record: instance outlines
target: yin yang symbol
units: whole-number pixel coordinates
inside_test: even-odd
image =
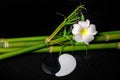
[[[52,61],[51,62],[51,58],[47,59],[47,64],[49,63],[49,65],[44,65],[46,64],[44,63],[42,67],[44,72],[46,72],[48,74],[53,74],[57,77],[61,77],[66,76],[70,74],[75,70],[77,63],[75,57],[70,54],[64,53],[65,54],[60,54],[62,55],[58,56],[57,60],[53,60],[54,57],[52,57]],[[54,63],[50,63],[53,62],[54,61]],[[53,65],[55,66],[50,66]]]

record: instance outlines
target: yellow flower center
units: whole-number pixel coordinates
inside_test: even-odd
[[[87,29],[82,29],[81,31],[82,35],[86,35],[87,33]]]

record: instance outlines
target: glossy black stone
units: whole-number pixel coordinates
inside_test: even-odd
[[[59,71],[60,67],[60,65],[58,61],[58,58],[59,54],[47,54],[43,61],[42,66],[41,66],[43,71],[48,74],[54,74]]]

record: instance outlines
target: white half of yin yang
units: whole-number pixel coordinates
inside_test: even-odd
[[[60,55],[58,59],[61,67],[59,71],[55,74],[55,76],[60,77],[68,75],[74,71],[76,67],[77,62],[76,61],[76,60],[72,55],[68,54],[64,54]]]

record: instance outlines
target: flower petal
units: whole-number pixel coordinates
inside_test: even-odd
[[[92,35],[85,35],[87,36],[83,36],[83,42],[88,45],[90,41],[91,42],[94,38],[94,36]]]
[[[81,29],[80,25],[78,24],[73,24],[72,34],[73,33],[74,34],[78,34],[80,29]]]
[[[93,35],[97,34],[96,28],[94,24],[91,24],[87,30],[88,34]]]
[[[78,34],[74,35],[73,39],[77,42],[83,42],[82,37],[82,35],[81,34]]]
[[[91,22],[87,19],[86,21],[79,21],[78,23],[82,28],[86,28],[87,29],[90,23]]]

